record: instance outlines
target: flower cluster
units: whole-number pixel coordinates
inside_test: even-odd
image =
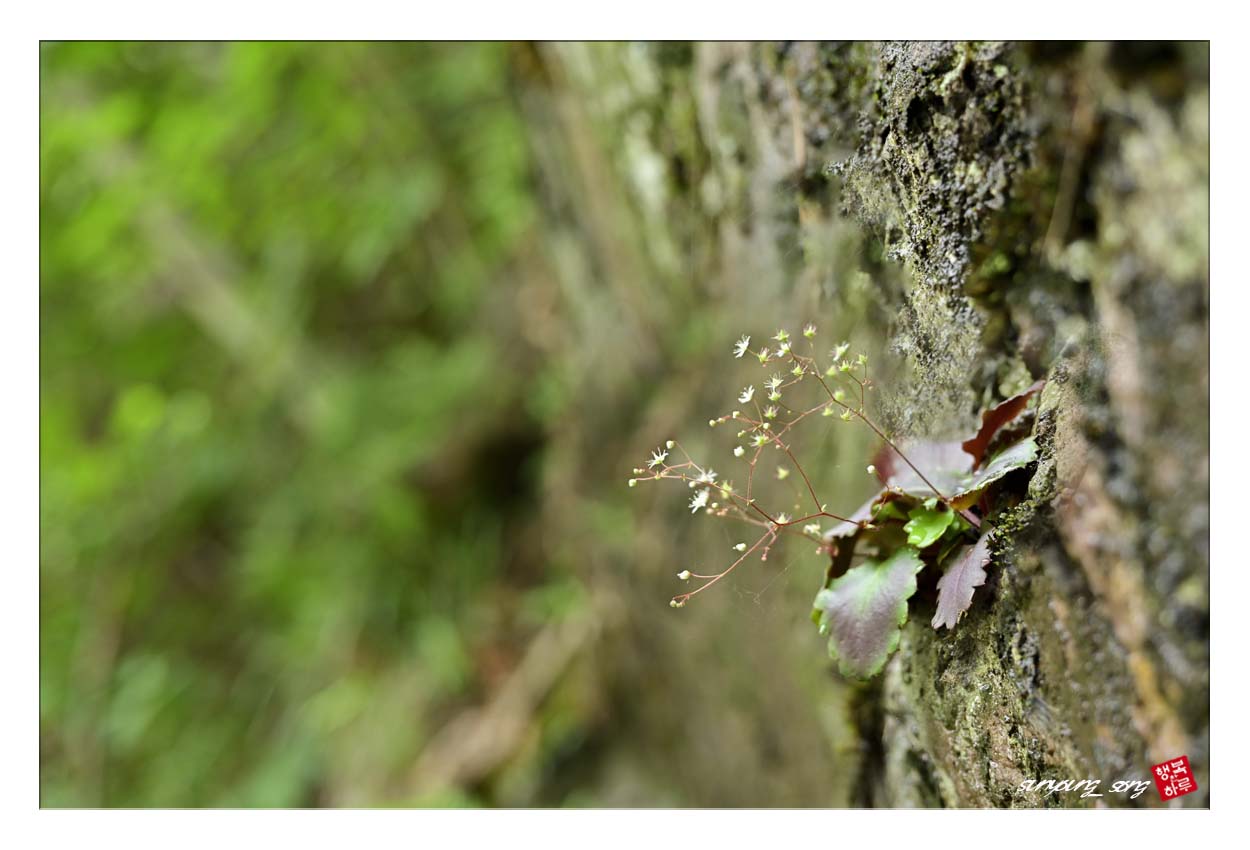
[[[678,442],[670,440],[654,451],[646,466],[634,469],[628,484],[666,479],[683,482],[694,492],[688,504],[691,513],[731,518],[757,528],[758,536],[754,543],[739,542],[733,548],[738,557],[723,570],[706,575],[683,569],[677,576],[684,583],[696,578],[702,584],[671,599],[672,607],[683,607],[692,597],[720,581],[744,561],[758,554],[762,561],[782,534],[797,535],[824,545],[822,521],[854,522],[827,509],[792,450],[793,431],[802,421],[817,413],[827,417],[836,415],[845,422],[860,420],[880,436],[884,436],[866,414],[866,393],[873,389],[866,355],[860,354],[852,361],[846,359],[850,346],[846,341],[831,349],[828,367],[818,362],[815,326],[809,323],[802,330],[804,353],[797,351],[787,330],[778,330],[768,346],[753,350],[750,335],[743,335],[732,347],[732,355],[739,360],[750,354],[773,373],[761,383],[760,400],[755,383],[745,387],[736,399],[743,407],[707,421],[711,428],[732,423],[737,430],[732,456],[746,463],[745,485],[740,492],[730,480],[720,480],[714,470],[695,461]],[[770,448],[784,456],[789,465],[776,466],[776,479],[787,480],[792,470],[797,473],[812,504],[807,513],[793,518],[784,512],[772,512],[760,504],[754,494],[756,471],[765,452]],[[796,388],[805,383],[819,388],[819,398],[813,406],[794,399]],[[671,451],[679,455],[670,461]]]

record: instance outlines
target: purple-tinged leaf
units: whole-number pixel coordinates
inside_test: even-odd
[[[1006,400],[983,412],[981,427],[976,435],[962,443],[962,447],[973,459],[974,466],[979,465],[984,458],[986,451],[997,432],[1016,418],[1024,411],[1030,398],[1044,387],[1046,380],[1039,380],[1023,392]]]
[[[957,490],[972,467],[972,459],[957,442],[918,441],[906,444],[900,444],[899,448],[917,469],[913,469],[890,445],[883,445],[874,456],[873,461],[878,477],[885,487],[921,499],[936,495],[930,483],[946,496]]]
[[[849,570],[817,595],[814,605],[819,612],[821,632],[829,634],[829,651],[844,675],[867,679],[878,673],[898,646],[901,626],[906,622],[908,613],[907,600],[917,591],[916,575],[924,566],[916,549],[904,546],[882,561],[869,561]]]
[[[1032,437],[1026,437],[1001,450],[976,472],[972,472],[972,458],[958,444],[949,442],[922,442],[901,446],[907,456],[933,485],[958,508],[965,508],[975,503],[984,488],[1013,470],[1037,460],[1038,448]],[[885,446],[879,450],[874,460],[878,475],[890,491],[925,500],[934,495],[933,489],[889,447]]]
[[[987,577],[984,567],[990,562],[989,546],[991,534],[983,534],[975,545],[965,547],[955,558],[937,584],[939,594],[936,614],[931,623],[935,630],[944,625],[949,629],[953,629],[959,619],[970,606],[975,588],[983,585]]]

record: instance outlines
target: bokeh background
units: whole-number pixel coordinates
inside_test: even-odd
[[[829,671],[821,640],[806,616],[825,563],[805,544],[787,544],[676,612],[667,607],[680,569],[718,566],[740,533],[723,521],[690,517],[680,486],[627,489],[631,470],[672,437],[733,478],[732,435],[706,428],[760,372],[729,354],[734,339],[817,322],[822,346],[846,336],[875,356],[882,324],[867,293],[895,274],[832,202],[795,205],[795,184],[821,198],[823,163],[785,123],[761,116],[757,92],[733,81],[752,58],[732,45],[297,44],[45,44],[41,53],[41,494],[40,691],[41,803],[46,806],[820,806],[853,803],[858,748],[851,698]],[[833,510],[854,508],[873,489],[863,470],[866,436],[825,419],[803,438],[810,474]],[[794,482],[774,483],[782,507]]]

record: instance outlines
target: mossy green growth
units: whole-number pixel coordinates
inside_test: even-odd
[[[1032,162],[1032,133],[1027,125],[1022,76],[1006,71],[1017,64],[1013,48],[1003,43],[911,42],[882,45],[875,58],[873,95],[858,124],[862,129],[854,155],[830,166],[841,179],[847,207],[882,240],[884,258],[905,264],[911,273],[892,346],[907,358],[911,373],[882,408],[887,427],[895,434],[953,432],[970,425],[967,415],[978,403],[967,379],[986,363],[987,318],[966,299],[979,264],[988,266],[980,276],[992,282],[1013,273],[1014,256],[1005,249],[988,259],[979,256],[987,234],[1010,207],[1017,184]]]

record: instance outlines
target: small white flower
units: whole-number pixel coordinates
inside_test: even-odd
[[[784,480],[788,477],[790,473],[788,468],[782,467],[777,467],[776,471],[777,479],[780,480]]]
[[[734,356],[737,358],[742,358],[748,349],[750,341],[750,337],[748,335],[744,335],[734,346]]]
[[[870,464],[866,468],[867,473],[870,475],[875,475],[877,471],[875,465]]]
[[[733,451],[734,456],[739,458],[743,456],[745,452],[744,448],[741,446],[736,446]]]
[[[765,386],[772,392],[776,392],[783,382],[783,378],[778,374],[774,374],[769,380],[765,382]]]
[[[664,463],[669,453],[658,449],[652,452],[652,457],[648,464],[651,469]]]
[[[666,443],[666,449],[673,449],[675,444],[673,440],[668,440]]]
[[[738,398],[739,402],[744,404],[748,403],[752,400],[755,390],[754,386],[752,385],[744,389]]]
[[[773,339],[779,342],[785,342],[789,339],[789,335],[783,328],[777,332]]]
[[[699,490],[692,499],[690,503],[691,513],[696,513],[702,508],[706,506],[709,498],[709,491],[705,488]]]
[[[788,516],[785,512],[783,512],[777,515],[776,522],[777,525],[783,525],[787,524],[790,520]]]
[[[813,323],[808,323],[803,330],[803,336],[809,339],[813,338],[816,334],[817,330]]]
[[[740,542],[733,547],[736,551],[740,552],[744,552],[747,548],[745,543]]]
[[[628,481],[628,486],[632,488],[636,486],[637,482],[638,481],[634,478],[630,478]]]
[[[714,483],[717,477],[717,473],[710,468],[705,471],[701,472],[696,481],[698,483],[707,483],[709,484]]]
[[[802,377],[804,373],[804,367],[800,364],[796,364],[792,370],[791,369],[791,374],[797,377]]]
[[[767,419],[775,419],[777,415],[777,407],[770,405],[764,410],[764,417]]]
[[[849,349],[850,345],[849,342],[844,341],[831,351],[831,359],[835,361],[841,360]]]
[[[761,364],[766,364],[770,358],[770,353],[768,348],[764,348],[759,352],[757,356]]]
[[[752,440],[752,445],[755,447],[760,447],[767,444],[770,440],[769,435],[761,433],[755,435]]]
[[[804,526],[803,531],[805,534],[812,535],[819,535],[821,530],[820,525],[816,523],[812,523]]]
[[[791,346],[789,342],[781,342],[778,347],[778,354],[783,355],[789,353],[791,350]]]
[[[688,570],[683,570],[677,574],[678,579],[682,581],[688,581],[691,577],[692,573]]]

